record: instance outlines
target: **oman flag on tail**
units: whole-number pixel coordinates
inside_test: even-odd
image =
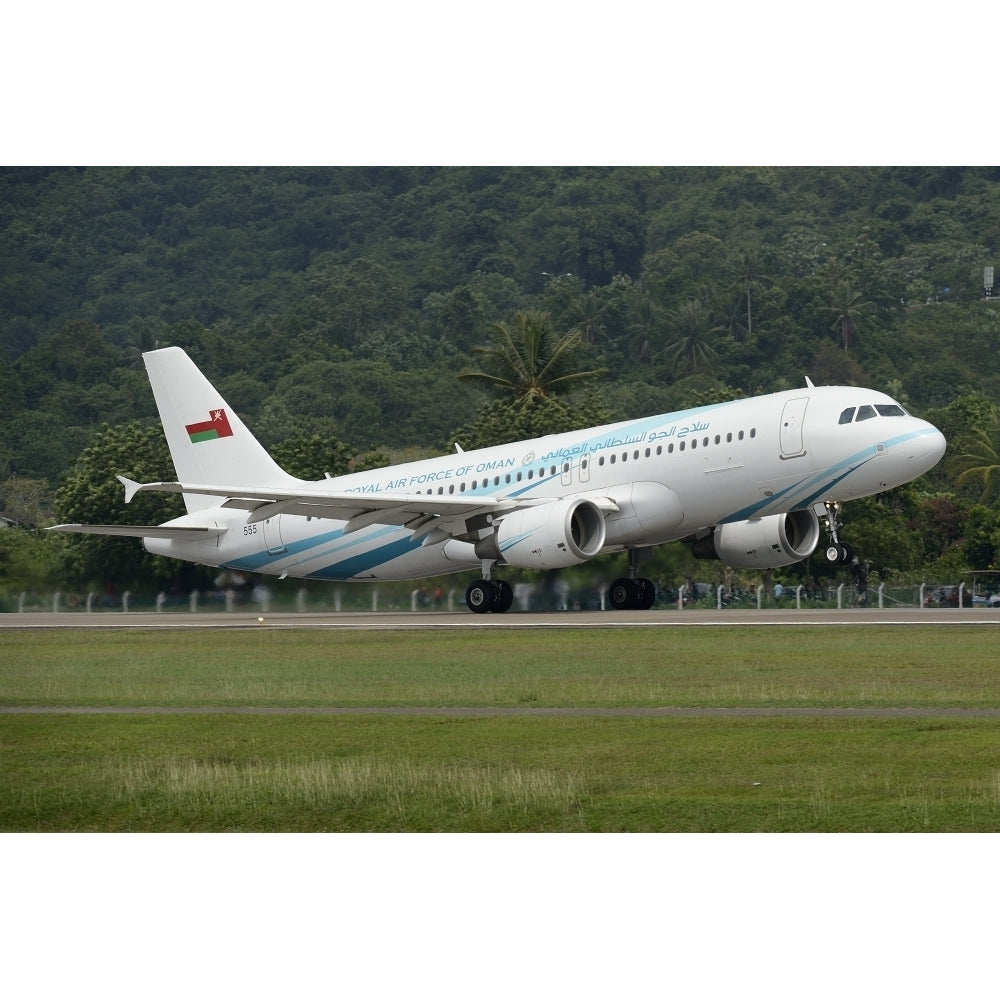
[[[225,409],[218,409],[210,411],[209,420],[184,426],[192,444],[204,441],[233,436],[232,430]]]

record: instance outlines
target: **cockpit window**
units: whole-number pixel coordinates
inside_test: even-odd
[[[840,425],[852,423],[855,412],[855,408],[853,407],[844,410],[841,414],[838,421]]]
[[[856,420],[859,422],[865,420],[873,418],[877,416],[876,412],[873,406],[869,405],[864,405],[860,407],[859,406]]]
[[[897,404],[876,404],[876,409],[881,416],[886,416],[890,417],[899,416],[907,416],[906,412],[902,407]]]

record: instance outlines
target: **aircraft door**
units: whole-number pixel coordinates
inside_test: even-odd
[[[799,457],[805,454],[803,435],[803,427],[805,411],[809,401],[809,397],[799,397],[786,402],[781,415],[780,436],[780,443],[781,459],[787,459]]]
[[[275,555],[280,554],[286,551],[286,547],[282,541],[281,530],[281,516],[280,514],[263,521],[263,529],[265,545],[269,555]]]

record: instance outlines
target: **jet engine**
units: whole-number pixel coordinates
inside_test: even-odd
[[[581,563],[597,555],[604,545],[606,534],[605,520],[601,509],[591,500],[579,497],[569,497],[547,504],[525,508],[504,516],[491,536],[479,541],[474,548],[479,559],[498,559],[507,565],[524,568],[557,569]]]
[[[773,568],[790,565],[806,558],[816,549],[820,535],[819,521],[813,509],[768,516],[747,521],[719,525],[709,534],[693,541],[692,552],[699,559],[718,559],[732,568]]]

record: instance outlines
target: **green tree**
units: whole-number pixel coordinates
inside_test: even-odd
[[[753,322],[752,303],[753,293],[770,281],[762,272],[760,262],[756,254],[750,251],[739,251],[734,268],[735,272],[734,288],[738,289],[740,298],[745,307],[746,322],[745,329],[748,336],[753,335]],[[734,327],[738,331],[738,324]]]
[[[955,485],[960,488],[975,482],[982,485],[978,503],[984,504],[1000,495],[1000,410],[994,405],[985,426],[967,428],[957,444],[962,449],[947,462],[948,471],[955,477]]]
[[[486,384],[513,408],[532,407],[544,402],[563,407],[560,397],[607,374],[607,369],[580,370],[574,367],[583,341],[577,329],[558,337],[551,331],[549,314],[534,310],[516,313],[512,323],[496,323],[491,326],[492,344],[475,348],[474,353],[483,361],[483,368],[476,370],[467,369],[459,373],[459,378]]]
[[[587,393],[577,406],[567,406],[541,396],[521,406],[511,406],[501,402],[494,402],[482,408],[475,418],[456,430],[452,439],[464,450],[473,450],[546,435],[560,433],[611,422],[613,416],[596,393]]]
[[[689,300],[668,314],[666,320],[671,339],[663,354],[669,362],[683,371],[693,373],[711,365],[717,355],[711,340],[724,329],[714,322],[708,310],[701,300]]]
[[[103,425],[55,493],[54,506],[57,519],[62,523],[158,524],[184,513],[183,499],[177,494],[141,493],[126,507],[123,489],[116,476],[120,474],[140,482],[171,481],[176,476],[165,439],[160,428],[134,422],[114,427]],[[206,573],[191,564],[181,563],[145,553],[138,539],[93,535],[68,535],[66,545],[67,557],[66,567],[73,580],[82,584],[112,584],[121,589],[158,589],[173,579],[182,579],[186,586],[204,578]]]
[[[843,350],[847,351],[857,335],[859,319],[868,308],[868,303],[864,301],[862,293],[854,289],[848,280],[839,280],[831,293],[829,309],[836,315],[830,327],[832,331],[839,331]]]
[[[362,455],[357,454],[345,444],[335,439],[317,434],[309,436],[294,436],[283,441],[272,449],[272,457],[289,474],[308,480],[319,480],[327,476],[333,477],[388,465],[390,460],[385,454],[375,451]]]

